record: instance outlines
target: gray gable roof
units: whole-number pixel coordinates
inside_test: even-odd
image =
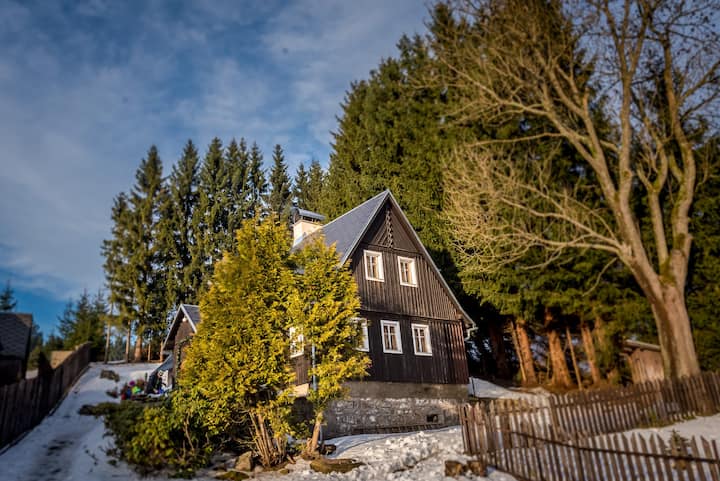
[[[187,317],[194,331],[196,332],[197,328],[201,321],[199,307],[200,306],[188,304],[180,304],[177,309],[175,316],[171,324],[164,342],[163,347],[167,345],[170,339],[173,338],[179,326],[182,321],[183,317]]]
[[[475,323],[462,307],[458,301],[409,221],[390,190],[385,190],[325,225],[317,231],[323,234],[325,243],[329,246],[334,244],[340,259],[340,264],[345,264],[352,255],[381,209],[386,202],[390,202],[402,219],[425,258],[436,274],[451,300],[462,315],[468,327],[475,328]],[[301,248],[302,243],[295,248]]]
[[[340,257],[341,264],[344,264],[350,257],[385,201],[391,194],[389,190],[386,190],[375,196],[325,225],[320,230],[324,236],[327,245],[335,244],[336,251]]]
[[[197,327],[201,321],[199,307],[200,306],[188,304],[181,304],[180,308],[185,314],[194,327],[195,330],[197,330]]]
[[[27,358],[33,319],[32,314],[16,313],[0,313],[0,356],[23,359]]]

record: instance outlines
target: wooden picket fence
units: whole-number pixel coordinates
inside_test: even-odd
[[[695,416],[720,412],[720,374],[705,373],[700,376],[673,381],[654,382],[626,387],[551,396],[529,400],[502,400],[464,405],[459,409],[466,453],[476,455],[489,464],[525,480],[580,480],[585,481],[646,479],[654,481],[684,479],[695,481],[720,481],[720,457],[717,444],[702,438],[683,439],[674,435],[668,444],[657,436],[644,437],[640,434],[611,434],[636,428],[677,422]]]
[[[52,410],[87,367],[90,361],[90,344],[86,343],[80,346],[58,366],[45,376],[28,379],[9,385],[0,386],[0,450],[21,435],[41,422],[44,417]]]

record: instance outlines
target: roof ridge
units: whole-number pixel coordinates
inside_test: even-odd
[[[392,195],[389,189],[385,189],[385,190],[365,201],[353,208],[347,211],[338,217],[327,223],[322,226],[323,228],[331,224],[353,212],[370,202],[383,195],[387,195],[388,194]]]

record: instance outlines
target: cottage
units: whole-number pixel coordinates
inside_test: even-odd
[[[30,349],[31,334],[33,321],[33,314],[21,313],[4,312],[0,314],[0,385],[11,384],[16,382],[25,378]]]
[[[168,382],[169,388],[173,385],[179,368],[184,357],[184,352],[188,345],[192,337],[197,331],[198,326],[201,321],[199,308],[197,305],[185,304],[180,304],[173,319],[169,331],[163,344],[162,352],[164,356],[169,356],[163,364],[169,378]],[[172,360],[168,361],[171,356]]]
[[[335,245],[341,264],[349,266],[356,281],[361,302],[360,321],[365,335],[360,349],[367,351],[372,363],[367,378],[348,383],[350,399],[334,403],[326,413],[326,436],[333,436],[390,429],[448,425],[458,423],[456,405],[467,398],[468,371],[463,334],[475,324],[460,305],[392,194],[386,190],[325,225],[321,216],[295,208],[293,215],[294,248],[300,248],[304,240],[321,232],[327,245]],[[308,374],[311,360],[304,348],[292,356],[299,392],[307,391],[310,381]]]

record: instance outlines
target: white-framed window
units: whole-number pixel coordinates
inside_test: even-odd
[[[404,286],[408,286],[417,287],[417,279],[415,259],[411,258],[403,257],[398,257],[398,263],[400,284]]]
[[[365,274],[367,280],[380,281],[384,281],[384,277],[382,255],[380,252],[365,250],[364,252]]]
[[[431,356],[432,352],[430,336],[430,330],[428,325],[420,324],[415,324],[411,324],[413,340],[414,352],[416,355]]]
[[[360,325],[361,332],[361,336],[358,343],[357,350],[366,352],[370,352],[369,351],[368,320],[361,318],[357,318],[353,319]]]
[[[402,346],[400,328],[400,323],[396,321],[381,320],[381,325],[383,345],[383,352],[388,353],[393,353],[402,354]]]
[[[288,334],[290,341],[290,357],[292,358],[302,356],[304,353],[304,337],[300,329],[291,326],[288,330]]]

